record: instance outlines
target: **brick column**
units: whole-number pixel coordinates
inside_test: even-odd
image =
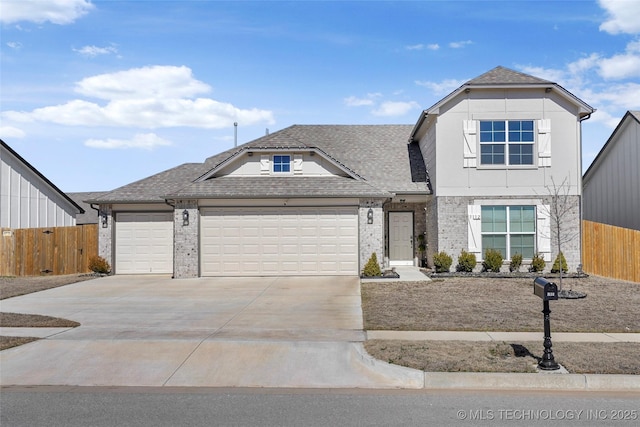
[[[199,247],[198,243],[199,221],[200,218],[197,200],[176,200],[174,212],[174,278],[191,278],[198,277],[199,273]],[[183,214],[186,210],[188,214],[188,224],[184,224]]]

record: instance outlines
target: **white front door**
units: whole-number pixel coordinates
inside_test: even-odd
[[[391,265],[413,265],[413,212],[389,212],[389,252]]]

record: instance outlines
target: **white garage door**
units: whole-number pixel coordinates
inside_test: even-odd
[[[217,208],[203,209],[201,213],[201,275],[206,276],[220,275],[235,276],[311,275],[358,275],[358,223],[356,207],[318,208],[275,208]]]
[[[160,274],[173,273],[173,212],[160,212],[158,213],[117,213],[115,229],[115,274]]]

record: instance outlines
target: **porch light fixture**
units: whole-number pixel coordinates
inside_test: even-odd
[[[367,223],[369,224],[373,224],[373,212],[372,208],[369,208],[367,214]]]
[[[106,212],[101,212],[100,215],[102,228],[107,228],[108,226],[108,217]]]
[[[188,226],[189,224],[189,213],[186,209],[182,212],[183,226]]]

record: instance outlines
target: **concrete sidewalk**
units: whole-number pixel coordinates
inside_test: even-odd
[[[373,331],[366,331],[367,339],[394,340],[414,340],[419,341],[436,340],[448,341],[452,340],[463,341],[536,341],[542,342],[544,338],[543,332],[504,332],[462,331]],[[640,343],[640,333],[580,333],[552,332],[552,340],[555,342],[603,342],[608,343],[623,342]]]

